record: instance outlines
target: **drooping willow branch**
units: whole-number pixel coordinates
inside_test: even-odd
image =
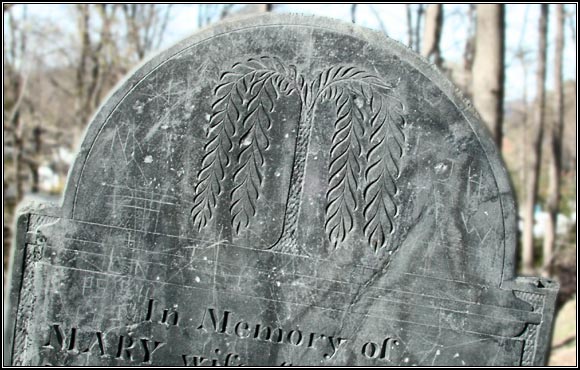
[[[250,59],[244,63],[235,63],[231,70],[221,74],[219,84],[213,91],[215,96],[208,131],[208,141],[204,148],[204,154],[196,188],[192,213],[194,226],[200,229],[205,226],[212,217],[217,204],[217,198],[222,192],[221,182],[225,179],[227,166],[231,163],[231,153],[236,146],[240,148],[234,175],[235,187],[231,194],[232,198],[231,212],[234,229],[239,233],[241,226],[248,227],[250,216],[255,215],[255,203],[259,196],[259,190],[263,184],[264,151],[268,149],[269,141],[266,131],[271,127],[271,114],[274,108],[274,96],[278,98],[282,94],[290,95],[295,89],[291,71],[275,58],[264,57],[259,59]],[[237,142],[233,139],[240,130],[244,130]]]

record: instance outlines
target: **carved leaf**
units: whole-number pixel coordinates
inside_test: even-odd
[[[365,206],[363,212],[365,219],[364,232],[369,244],[376,250],[385,247],[388,234],[394,230],[393,219],[398,211],[394,199],[397,189],[395,181],[399,173],[399,161],[402,155],[402,148],[405,139],[401,128],[403,124],[402,105],[389,95],[394,86],[387,83],[377,76],[356,67],[348,66],[334,66],[321,72],[311,84],[311,89],[318,92],[313,101],[314,105],[319,98],[332,101],[339,95],[338,101],[343,99],[341,92],[348,88],[350,96],[356,98],[350,100],[350,106],[357,108],[360,119],[360,130],[354,130],[352,137],[356,139],[356,143],[350,140],[348,126],[340,123],[341,116],[340,109],[331,151],[330,185],[327,197],[328,202],[326,228],[330,239],[335,245],[344,240],[346,236],[354,227],[353,213],[357,206],[358,172],[353,172],[354,168],[366,167],[364,172],[365,184],[363,195]],[[361,163],[356,154],[360,154],[360,141],[364,133],[365,114],[371,114],[370,138],[365,138],[371,143],[366,157],[366,163]],[[370,113],[366,112],[370,105]]]
[[[358,89],[361,96],[367,96],[370,92],[370,88],[373,87],[380,89],[388,90],[393,88],[393,86],[384,82],[381,78],[357,67],[351,66],[333,66],[319,73],[317,77],[311,82],[311,90],[318,93],[312,98],[311,104],[315,104],[318,98],[322,97],[328,100],[332,100],[337,90],[337,85],[348,86],[352,89]]]
[[[354,213],[357,208],[357,194],[359,174],[361,169],[360,158],[362,152],[361,139],[363,131],[364,116],[356,101],[357,97],[347,87],[339,90],[336,100],[337,106],[337,118],[335,122],[330,154],[329,177],[329,188],[327,195],[326,221],[325,226],[330,241],[336,248],[339,243],[344,241],[347,235],[354,228]]]
[[[213,91],[215,96],[212,106],[208,137],[195,191],[194,204],[192,211],[194,225],[199,229],[205,226],[213,216],[213,211],[216,207],[218,196],[223,192],[220,183],[226,176],[226,169],[230,164],[230,156],[234,149],[239,147],[239,153],[233,175],[234,185],[230,210],[232,215],[232,223],[236,232],[249,225],[250,217],[256,214],[255,206],[263,180],[264,151],[269,148],[269,140],[266,133],[271,125],[270,115],[274,109],[275,100],[282,94],[289,95],[295,91],[298,83],[304,84],[304,79],[298,75],[294,66],[286,67],[279,59],[270,57],[251,58],[244,62],[234,64],[230,70],[222,73],[218,84]]]
[[[268,74],[248,83],[248,90],[246,96],[247,103],[244,112],[244,117],[242,123],[243,131],[239,139],[240,152],[237,161],[237,165],[234,175],[235,186],[231,194],[231,206],[232,224],[236,233],[239,233],[242,227],[247,227],[250,222],[250,218],[256,214],[256,203],[264,180],[263,169],[265,163],[264,152],[269,149],[270,144],[267,134],[272,122],[270,115],[274,109],[274,98],[273,94],[275,90],[272,78],[273,74]]]
[[[244,76],[235,72],[226,72],[221,75],[219,84],[214,88],[214,98],[207,136],[208,140],[204,147],[204,153],[200,170],[198,174],[198,180],[195,190],[194,206],[192,212],[194,226],[200,229],[206,225],[213,215],[213,210],[217,204],[217,198],[222,190],[220,183],[225,177],[225,168],[230,164],[229,153],[233,147],[232,137],[236,134],[236,124],[241,116],[240,107],[243,100],[243,92],[239,85]]]
[[[371,106],[372,116],[370,120],[371,130],[369,139],[370,145],[367,155],[367,166],[364,176],[365,180],[364,197],[365,206],[364,211],[365,223],[364,232],[368,242],[375,251],[385,247],[388,235],[394,231],[394,225],[393,220],[398,212],[394,197],[398,190],[396,182],[400,172],[399,162],[403,153],[403,147],[405,139],[402,129],[404,122],[402,105],[390,96],[380,94],[371,100]]]

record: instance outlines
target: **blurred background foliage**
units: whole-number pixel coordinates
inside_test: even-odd
[[[471,100],[490,130],[509,170],[520,210],[519,270],[521,274],[553,276],[562,286],[558,301],[559,312],[550,364],[571,365],[576,364],[576,212],[577,124],[576,43],[577,4],[538,5],[410,4],[190,4],[186,5],[148,4],[3,4],[4,178],[3,196],[4,218],[4,265],[10,253],[15,207],[25,196],[57,200],[64,188],[67,174],[83,132],[91,117],[115,85],[145,58],[201,28],[225,18],[261,12],[290,12],[323,15],[373,28],[407,45],[436,65]]]

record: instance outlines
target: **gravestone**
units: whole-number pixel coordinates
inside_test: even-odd
[[[221,365],[537,365],[546,362],[557,284],[546,279],[515,276],[516,210],[507,174],[492,140],[471,108],[439,72],[403,46],[375,32],[328,19],[290,15],[264,15],[225,22],[202,31],[142,65],[115,92],[93,118],[70,174],[60,207],[36,206],[23,210],[18,220],[5,334],[5,362],[16,365],[156,365],[179,366]]]

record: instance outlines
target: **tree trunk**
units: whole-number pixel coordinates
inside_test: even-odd
[[[439,67],[442,65],[442,61],[440,49],[440,42],[443,25],[443,4],[432,4],[427,9],[425,23],[424,42],[423,44],[422,55],[431,60]]]
[[[356,12],[357,4],[351,4],[351,21],[352,23],[356,23]]]
[[[15,204],[18,204],[22,199],[24,195],[24,185],[22,177],[23,159],[24,155],[23,124],[21,118],[21,114],[28,83],[28,76],[29,72],[24,65],[27,55],[27,33],[17,22],[11,11],[8,11],[9,29],[11,38],[9,51],[10,61],[5,56],[4,65],[10,68],[7,68],[6,74],[9,79],[9,86],[12,91],[13,97],[13,103],[8,116],[7,123],[11,133],[13,144],[13,157],[12,155],[15,186]],[[27,17],[26,7],[24,7],[22,22],[24,23]]]
[[[89,4],[77,4],[78,28],[78,33],[80,36],[80,53],[79,62],[76,69],[76,79],[75,84],[77,97],[75,100],[76,110],[78,119],[77,124],[74,129],[74,143],[78,143],[84,128],[87,123],[89,115],[85,108],[85,102],[87,98],[86,85],[86,76],[88,68],[88,64],[90,53],[91,41],[89,28],[90,26],[90,13]]]
[[[424,6],[423,4],[419,4],[417,10],[416,24],[415,31],[415,51],[420,52],[421,48],[421,24],[424,13]]]
[[[475,53],[473,68],[475,72],[473,78],[473,97],[474,105],[491,132],[497,146],[501,151],[502,137],[503,105],[504,91],[503,87],[504,77],[504,38],[505,32],[504,5],[490,4],[477,5],[477,23]]]
[[[411,6],[410,4],[406,4],[407,25],[408,39],[407,44],[409,48],[413,48],[413,36],[412,15],[412,11]]]
[[[475,48],[475,25],[476,21],[475,14],[476,5],[471,3],[468,7],[468,33],[464,49],[463,60],[463,91],[466,96],[471,99],[473,96],[472,90],[473,67]]]
[[[534,266],[534,246],[533,239],[534,211],[537,200],[538,184],[541,159],[541,147],[543,134],[545,103],[546,54],[548,11],[548,4],[542,4],[539,22],[539,29],[538,66],[536,74],[536,81],[537,85],[535,109],[533,115],[533,136],[531,141],[530,156],[530,169],[528,179],[526,186],[526,202],[524,212],[523,255],[523,267],[525,275],[533,272]]]
[[[545,236],[543,248],[543,271],[544,275],[548,276],[552,274],[553,257],[554,248],[556,243],[557,217],[559,210],[561,173],[562,167],[562,137],[564,117],[564,94],[563,89],[562,58],[564,43],[564,12],[562,4],[557,4],[557,20],[555,41],[554,84],[555,93],[554,95],[555,119],[551,120],[550,125],[549,137],[550,141],[549,176],[549,185],[547,203],[547,208],[549,215],[546,226]]]
[[[522,142],[520,150],[520,160],[521,164],[520,181],[522,185],[522,189],[517,200],[520,204],[524,204],[525,194],[525,185],[527,182],[528,174],[529,170],[527,160],[528,140],[528,136],[527,134],[529,129],[528,125],[529,119],[529,115],[528,108],[529,110],[528,97],[528,67],[524,58],[523,52],[520,52],[521,62],[524,76],[523,80],[522,103],[522,114],[521,119],[524,134],[521,137]]]
[[[39,124],[36,125],[32,132],[33,138],[33,144],[32,157],[29,161],[29,167],[32,179],[31,188],[31,193],[38,193],[40,190],[40,182],[39,165],[42,153],[42,137],[43,131]]]

